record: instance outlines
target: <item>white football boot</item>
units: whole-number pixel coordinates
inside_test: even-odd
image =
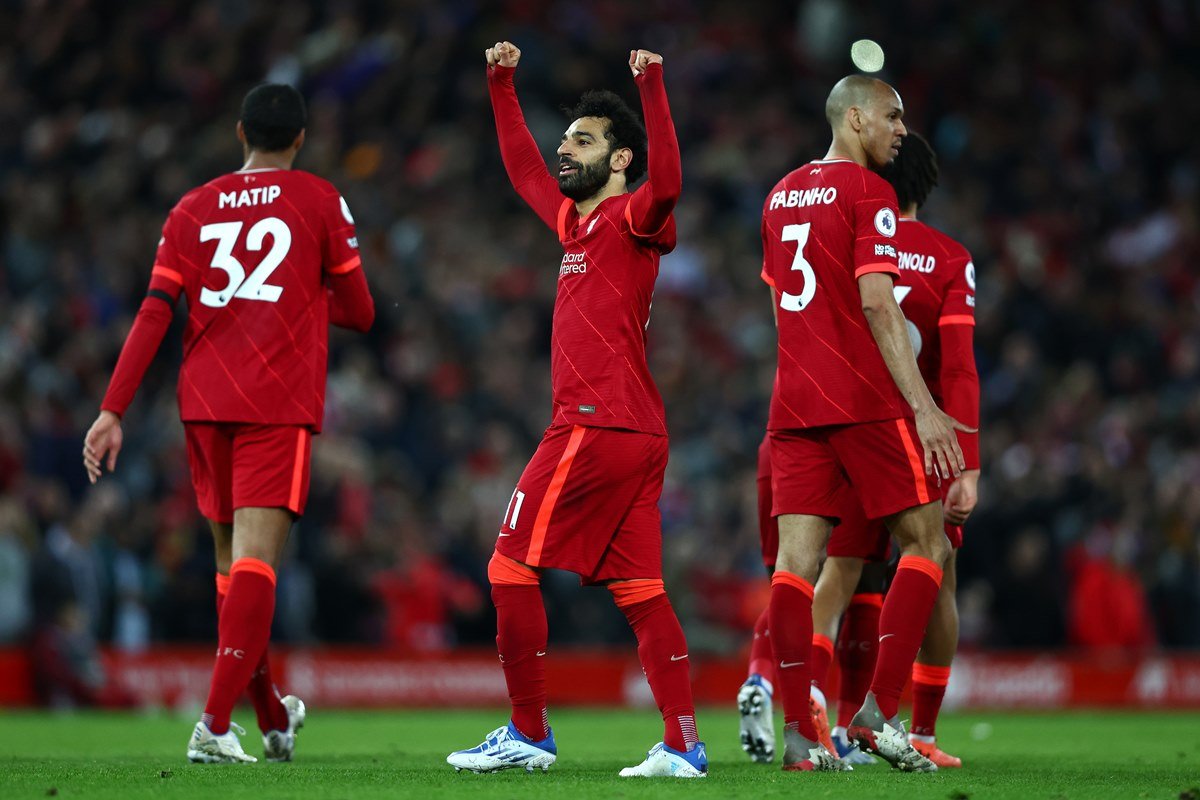
[[[188,744],[187,758],[194,763],[254,763],[258,759],[245,753],[242,747],[239,736],[245,735],[246,731],[235,723],[231,723],[229,731],[220,735],[214,734],[203,721],[197,723]]]
[[[750,676],[739,689],[737,703],[740,716],[739,724],[741,745],[752,761],[760,763],[771,763],[775,754],[775,738],[772,700],[773,688],[769,681],[756,674]]]
[[[467,770],[477,773],[487,773],[514,768],[524,768],[528,773],[537,768],[547,771],[556,759],[557,750],[552,730],[547,729],[547,738],[536,742],[522,735],[510,721],[507,725],[490,732],[481,744],[473,748],[453,752],[447,756],[447,762],[458,771]]]
[[[678,751],[659,742],[649,751],[646,759],[637,766],[620,769],[619,777],[653,777],[706,778],[708,765],[704,742],[696,742],[689,751]]]
[[[280,700],[287,710],[288,726],[286,731],[271,730],[263,735],[264,758],[270,762],[286,762],[291,761],[294,753],[297,731],[304,726],[306,715],[306,707],[304,702],[294,695],[287,695]]]

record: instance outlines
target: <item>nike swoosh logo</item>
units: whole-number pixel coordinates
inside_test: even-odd
[[[801,661],[793,662],[788,662],[780,661],[780,668],[788,668],[802,665],[806,662]]]
[[[536,656],[544,656],[546,655],[546,651],[538,651],[537,653],[536,651]]]
[[[671,661],[674,662],[682,660],[688,658],[688,654],[681,655],[683,656],[678,656],[672,655],[670,658]]]
[[[885,639],[887,638],[896,635],[893,633],[889,633],[883,635],[879,637],[879,642],[881,642]]]
[[[504,533],[500,533],[499,532],[498,537],[503,537],[510,536],[510,534]]]

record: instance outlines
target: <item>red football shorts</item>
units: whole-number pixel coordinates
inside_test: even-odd
[[[882,517],[941,498],[937,476],[925,474],[922,448],[912,419],[896,419],[847,425],[770,432],[773,504],[772,515],[803,514],[840,518],[847,483],[862,502],[867,518]]]
[[[246,507],[284,507],[299,517],[303,513],[309,488],[312,432],[309,428],[301,426],[230,423],[184,422],[191,475],[201,513],[211,521],[232,524],[234,509]]]
[[[862,504],[855,492],[846,492],[839,522],[834,528],[826,548],[827,556],[859,558],[872,562],[887,562],[890,556],[891,537],[886,525],[882,519],[868,519],[863,510]]]
[[[777,559],[779,536],[778,520],[772,515],[773,498],[771,484],[770,439],[769,434],[763,439],[758,450],[757,479],[758,522],[763,563],[769,569],[773,569]]]
[[[662,575],[661,519],[658,507],[668,455],[668,438],[638,432],[577,426],[550,427],[520,478],[501,523],[496,549],[500,554],[533,567],[561,569],[577,573],[585,584],[621,579],[660,579]]]
[[[872,562],[887,562],[890,557],[891,536],[883,519],[868,519],[863,510],[862,504],[854,492],[847,492],[840,521],[834,529],[827,547],[828,556],[860,558]],[[958,549],[962,543],[962,527],[945,523],[944,530],[953,548]],[[950,485],[948,481],[943,483],[940,495],[944,503]]]

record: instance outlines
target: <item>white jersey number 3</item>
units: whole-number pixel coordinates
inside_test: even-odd
[[[816,289],[816,278],[812,265],[804,258],[804,252],[809,236],[811,223],[785,225],[782,231],[781,238],[783,242],[796,241],[798,246],[790,269],[800,271],[804,279],[804,284],[799,295],[781,293],[780,306],[785,311],[798,312],[804,310],[814,297]]]
[[[273,237],[272,248],[247,278],[245,268],[232,254],[243,226],[242,222],[215,223],[203,226],[200,230],[200,241],[205,242],[217,239],[217,246],[210,267],[227,272],[228,284],[220,291],[203,288],[200,294],[200,302],[204,305],[217,308],[224,307],[234,298],[276,303],[284,290],[279,286],[265,283],[288,254],[292,240],[292,234],[287,224],[277,217],[269,217],[256,222],[247,232],[245,245],[248,251],[261,251],[267,234]]]

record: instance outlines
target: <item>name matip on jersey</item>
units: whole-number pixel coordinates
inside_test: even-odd
[[[150,289],[187,296],[188,314],[178,392],[181,420],[321,426],[325,393],[329,312],[324,275],[348,272],[360,263],[355,228],[348,207],[332,184],[310,173],[295,170],[244,170],[223,176],[187,193],[169,214],[158,249]]]
[[[913,415],[887,369],[861,307],[858,278],[873,271],[898,276],[895,238],[898,218],[896,196],[891,186],[879,176],[849,160],[812,161],[782,178],[764,202],[762,226],[764,257],[762,277],[775,291],[779,357],[768,426],[773,431],[893,419]]]

